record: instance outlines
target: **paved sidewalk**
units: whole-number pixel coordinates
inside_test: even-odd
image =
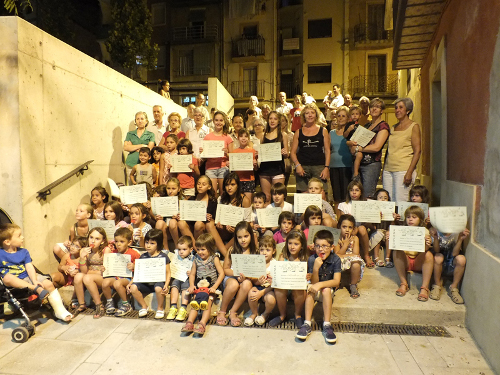
[[[448,338],[337,333],[338,341],[334,346],[326,344],[320,332],[315,330],[304,343],[295,339],[295,331],[208,326],[205,337],[201,338],[180,334],[181,323],[146,321],[105,317],[96,321],[90,316],[79,315],[71,324],[47,320],[37,327],[37,334],[24,344],[12,343],[11,329],[17,326],[18,320],[9,321],[2,325],[0,332],[0,374],[70,374],[74,375],[93,374],[121,375],[130,374],[256,374],[328,374],[344,372],[350,374],[451,374],[455,375],[468,374],[494,375],[465,328],[456,326],[446,327],[454,337]]]

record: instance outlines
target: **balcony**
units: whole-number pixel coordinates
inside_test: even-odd
[[[280,88],[280,92],[285,92],[287,97],[287,98],[291,99],[296,95],[301,95],[303,91],[301,90],[301,86],[299,82],[295,83],[289,82],[281,82],[279,86]]]
[[[209,66],[201,66],[195,67],[191,65],[187,64],[183,65],[182,64],[179,68],[174,70],[175,77],[201,76],[207,76],[211,75],[211,67]]]
[[[398,93],[398,76],[397,75],[381,76],[374,76],[370,75],[364,76],[356,76],[349,81],[347,89],[345,92],[350,93],[354,99],[354,97],[358,98],[362,96],[367,96],[371,98],[376,97],[397,97]]]
[[[184,27],[177,27],[172,29],[172,37],[174,42],[192,42],[213,41],[217,41],[219,36],[218,31],[218,25],[196,25],[198,26]]]
[[[247,38],[243,37],[237,40],[232,40],[232,58],[248,57],[265,56],[265,39],[260,34],[255,38]]]
[[[363,23],[354,26],[353,31],[353,37],[354,43],[392,43],[393,35],[392,30],[385,30],[382,25]]]
[[[240,98],[248,98],[253,95],[254,95],[260,98],[264,97],[264,80],[251,80],[247,81],[235,81],[231,82],[231,94],[235,99]]]

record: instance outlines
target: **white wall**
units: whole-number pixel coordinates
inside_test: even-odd
[[[234,114],[234,99],[222,84],[216,77],[210,77],[208,80],[208,95],[209,101],[208,106],[211,110],[211,108],[215,108],[222,111],[227,114],[231,119]]]
[[[0,207],[4,208],[23,229],[26,246],[30,251],[36,265],[44,271],[55,271],[56,265],[51,254],[53,245],[66,239],[69,233],[69,227],[75,222],[74,213],[76,206],[81,202],[88,202],[92,188],[98,184],[105,186],[108,177],[123,182],[122,148],[126,133],[133,128],[134,115],[138,111],[145,111],[152,121],[152,105],[161,104],[166,114],[175,111],[186,117],[185,109],[166,99],[53,37],[21,19],[14,17],[0,17],[0,33],[2,40],[0,47],[0,100],[2,107],[0,114],[0,131],[2,142],[0,150],[0,170],[2,174],[0,181]],[[36,200],[36,192],[88,160],[93,160],[84,176],[75,176],[53,189],[46,202]]]

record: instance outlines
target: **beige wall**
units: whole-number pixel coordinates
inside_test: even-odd
[[[100,183],[107,188],[107,177],[123,182],[122,147],[126,133],[133,128],[134,113],[144,110],[152,121],[152,105],[161,103],[166,114],[175,110],[185,117],[186,111],[179,106],[60,41],[21,19],[14,17],[2,17],[0,21],[0,33],[2,40],[0,47],[0,101],[2,105],[0,127],[3,145],[0,149],[0,168],[2,175],[0,186],[0,207],[4,208],[23,229],[26,246],[30,251],[36,265],[44,271],[55,271],[56,265],[51,254],[53,245],[66,239],[69,233],[69,227],[75,222],[74,213],[76,206],[81,202],[88,202],[92,188]],[[88,160],[94,160],[82,177],[73,177],[53,189],[46,202],[36,200],[36,192]]]
[[[226,113],[230,117],[232,117],[234,113],[234,99],[218,79],[214,77],[208,78],[208,96],[209,100],[208,105],[209,108],[215,108]]]

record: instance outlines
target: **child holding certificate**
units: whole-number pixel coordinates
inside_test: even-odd
[[[152,229],[151,225],[146,222],[148,216],[148,212],[145,206],[140,203],[136,203],[131,206],[130,211],[130,215],[131,223],[128,227],[133,233],[132,241],[133,240],[132,245],[138,247],[144,247],[144,239],[147,232]]]
[[[272,186],[271,190],[272,202],[268,207],[281,207],[283,211],[288,211],[293,213],[293,205],[286,201],[287,195],[287,190],[286,186],[282,183],[277,183]]]
[[[172,238],[174,245],[177,244],[179,237],[178,223],[180,219],[178,212],[177,215],[173,216],[170,218],[162,218],[158,217],[156,223],[155,228],[161,230],[163,234],[163,238],[164,242],[162,246],[168,250],[168,237]],[[176,196],[180,200],[184,199],[183,188],[182,190],[181,185],[178,179],[174,177],[171,177],[166,185],[167,196]],[[168,226],[168,232],[166,231]]]
[[[199,177],[200,175],[198,159],[194,157],[193,152],[193,147],[189,139],[181,139],[178,144],[177,148],[179,155],[192,155],[192,164],[188,165],[192,172],[183,172],[177,173],[177,177],[180,183],[180,186],[183,190],[185,196],[190,197],[195,196],[195,178]]]
[[[166,184],[170,176],[170,170],[171,166],[170,158],[172,154],[177,154],[177,143],[179,142],[178,137],[174,134],[169,134],[165,140],[165,145],[161,147],[163,147],[165,151],[160,159],[160,163],[159,170],[160,171],[159,178],[159,185]]]
[[[276,304],[276,300],[274,294],[271,284],[272,279],[271,274],[271,269],[272,263],[277,261],[273,258],[276,252],[276,244],[271,236],[263,236],[259,242],[259,254],[265,256],[266,264],[266,274],[254,281],[253,286],[248,295],[248,303],[252,313],[244,322],[244,326],[252,326],[254,323],[260,326],[264,325]],[[262,315],[258,315],[259,303],[262,300],[265,304],[265,310]]]
[[[107,302],[106,301],[105,310],[106,314],[115,314],[115,316],[122,316],[127,314],[132,308],[127,298],[127,287],[131,281],[129,278],[111,276],[104,279],[102,283],[102,290]],[[131,259],[131,262],[127,264],[127,268],[132,271],[134,270],[135,260],[140,257],[140,253],[130,247],[132,239],[132,234],[128,228],[120,228],[115,233],[115,246],[118,253],[123,254],[130,255]],[[112,287],[118,293],[121,299],[120,304],[121,306],[116,310],[112,296]],[[148,231],[145,238],[148,238],[148,233],[152,231]],[[140,317],[146,316],[144,314]]]
[[[303,262],[308,260],[307,247],[307,241],[302,231],[296,230],[292,230],[288,235],[282,252],[278,261]],[[280,315],[272,319],[269,323],[270,327],[275,327],[281,324],[286,318],[286,308],[287,298],[289,291],[282,289],[274,289],[275,294]],[[293,297],[295,309],[295,322],[297,327],[301,327],[303,323],[302,312],[303,311],[306,294],[305,290],[290,290]]]
[[[320,295],[324,298],[322,303],[323,307],[324,320],[323,325],[323,335],[327,343],[336,343],[336,337],[330,324],[332,304],[332,292],[339,286],[341,277],[341,259],[333,252],[334,246],[334,239],[331,232],[324,230],[319,230],[314,237],[314,247],[317,253],[309,257],[307,270],[310,275],[310,283],[305,302],[305,319],[303,324],[296,335],[298,339],[304,340],[312,333],[311,324],[311,320],[315,301]]]
[[[413,271],[422,272],[422,285],[417,299],[425,303],[429,297],[429,285],[433,270],[434,258],[432,252],[429,250],[431,246],[431,238],[426,227],[425,232],[425,252],[405,251],[393,251],[394,264],[401,282],[395,294],[401,297],[405,295],[409,289],[407,282],[406,271]],[[416,226],[425,227],[425,217],[424,212],[419,206],[411,206],[404,212],[405,222],[405,226]],[[386,237],[388,241],[391,232],[387,231]]]
[[[379,224],[374,224],[375,230],[370,233],[370,248],[373,248],[374,261],[377,267],[385,267],[392,268],[395,266],[391,260],[391,251],[388,246],[388,243],[385,244],[386,251],[385,262],[378,258],[381,250],[382,242],[386,242],[385,237],[385,233],[389,227],[390,221],[383,221]],[[376,200],[381,201],[390,201],[390,197],[388,191],[384,189],[378,189],[375,194]]]
[[[253,199],[252,211],[251,222],[253,223],[254,229],[259,237],[265,235],[272,235],[272,231],[271,231],[264,227],[260,226],[259,221],[258,223],[257,209],[264,209],[266,206],[266,195],[262,192],[258,192],[254,194]]]
[[[279,216],[278,221],[280,228],[280,230],[276,232],[273,236],[273,238],[277,244],[285,242],[288,234],[295,228],[295,223],[294,216],[291,212],[287,211],[283,211]]]
[[[333,227],[337,227],[337,222],[335,213],[331,205],[327,201],[323,199],[322,202],[322,207],[323,225]],[[308,185],[308,194],[320,194],[324,195],[323,182],[319,179],[314,177],[309,180]]]
[[[224,279],[224,273],[219,259],[216,255],[216,248],[214,238],[209,234],[202,234],[197,238],[196,243],[197,254],[194,259],[191,271],[189,277],[189,287],[188,292],[191,294],[196,288],[196,280],[204,279],[209,280],[210,287],[209,290],[210,295],[207,308],[203,311],[201,320],[195,329],[194,324],[195,320],[198,314],[198,310],[192,309],[189,314],[188,319],[181,332],[193,332],[203,335],[205,331],[206,324],[210,317],[212,304],[217,289]]]
[[[170,298],[170,308],[167,316],[167,320],[173,320],[182,321],[186,320],[188,314],[187,311],[187,306],[189,302],[186,292],[189,287],[189,279],[190,271],[186,271],[187,277],[185,281],[180,280],[172,277],[171,281]],[[193,258],[192,252],[193,250],[193,242],[191,237],[183,236],[179,238],[176,251],[175,249],[172,261],[183,266],[192,266]],[[179,293],[181,291],[181,305],[180,309],[177,308]]]
[[[252,226],[249,222],[242,221],[234,228],[234,246],[229,249],[227,258],[225,259],[223,268],[226,277],[224,279],[224,290],[220,310],[217,315],[217,325],[227,325],[226,311],[228,306],[232,299],[236,296],[232,309],[229,313],[229,317],[231,326],[236,327],[241,326],[241,321],[237,315],[237,312],[246,299],[255,279],[246,277],[243,274],[235,275],[231,267],[232,263],[231,258],[231,254],[258,254]]]
[[[166,282],[144,283],[139,283],[131,281],[127,284],[126,289],[141,306],[138,314],[139,318],[147,316],[147,305],[144,299],[144,297],[154,292],[156,294],[158,309],[155,315],[155,319],[162,319],[164,316],[164,308],[165,296],[168,292],[168,288],[170,281],[170,260],[167,254],[160,250],[163,248],[163,233],[159,230],[153,229],[146,234],[145,243],[146,252],[141,255],[139,259],[164,258],[166,265]],[[114,312],[114,304],[112,299],[108,299],[106,306],[106,311],[108,314],[108,303],[110,308],[110,313]]]
[[[362,280],[365,263],[359,255],[359,239],[353,233],[355,226],[355,218],[351,215],[342,215],[339,220],[339,229],[341,229],[341,235],[338,243],[335,247],[335,253],[340,257],[342,265],[342,271],[350,270],[350,285],[349,290],[351,298],[358,298],[360,295],[357,288],[357,283]]]
[[[122,207],[120,203],[116,201],[109,201],[111,202],[107,202],[104,209],[105,219],[114,221],[115,225],[115,229],[128,226],[128,225],[124,220],[124,215]]]
[[[240,129],[238,132],[238,140],[239,146],[233,149],[232,153],[253,153],[253,163],[254,169],[257,169],[256,152],[250,145],[250,135],[247,129]],[[255,191],[255,177],[253,171],[236,171],[236,172],[240,178],[241,188],[242,193],[249,199],[252,200],[252,195]]]

